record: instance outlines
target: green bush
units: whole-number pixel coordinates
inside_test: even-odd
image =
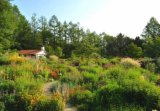
[[[93,84],[97,82],[98,79],[96,75],[97,74],[86,72],[81,73],[83,74],[83,82],[86,83],[93,83]]]
[[[90,111],[89,108],[90,107],[86,104],[81,103],[83,104],[77,105],[77,107],[78,111]]]
[[[102,87],[103,88],[99,88],[97,94],[97,105],[98,103],[100,107],[109,108],[111,108],[110,105],[117,105],[121,106],[124,104],[136,105],[146,108],[148,110],[154,109],[158,109],[159,107],[160,89],[153,83],[149,81],[146,78],[144,74],[143,75],[141,71],[139,68],[125,69],[123,68],[125,67],[118,67],[117,65],[117,67],[107,70],[104,78],[107,82],[107,85]],[[122,104],[120,103],[124,103]]]
[[[117,57],[116,57],[109,59],[110,63],[114,64],[118,64],[119,63],[121,59]]]
[[[15,96],[13,95],[5,95],[0,99],[4,102],[5,110],[6,111],[18,111],[17,107],[16,109],[16,105]]]
[[[0,82],[0,91],[7,93],[12,94],[16,88],[14,87],[16,87],[14,82],[12,81],[2,81],[4,82]]]
[[[150,71],[152,72],[156,72],[156,68],[157,68],[155,63],[149,63],[147,64],[146,64],[145,68]]]
[[[97,59],[102,57],[97,53],[93,53],[89,56],[92,58],[96,58]]]
[[[146,109],[142,107],[133,105],[123,105],[125,106],[121,105],[123,106],[111,106],[111,109],[109,110],[114,111],[146,111]]]
[[[106,85],[108,86],[104,86],[98,90],[96,96],[96,100],[97,106],[100,106],[105,109],[109,109],[111,104],[117,105],[124,102],[123,97],[121,95],[123,90],[122,89],[117,83],[113,83],[111,84]]]
[[[78,91],[72,96],[70,100],[72,104],[76,105],[77,107],[78,105],[78,109],[81,111],[90,111],[94,110],[92,108],[95,106],[92,106],[94,101],[94,94],[88,90],[84,90],[86,91]]]
[[[102,66],[104,64],[108,64],[109,62],[109,60],[105,58],[97,58],[99,59],[95,59],[96,64],[99,64],[97,65]]]
[[[5,106],[3,102],[0,102],[0,111],[5,111]]]
[[[16,91],[19,92],[33,92],[31,93],[35,92],[36,94],[37,91],[41,91],[41,86],[43,82],[44,81],[38,80],[40,79],[35,79],[22,77],[18,77],[17,79],[16,77],[15,83],[16,87]]]
[[[64,109],[64,102],[61,96],[62,95],[56,94],[54,95],[50,98],[47,97],[43,95],[39,94],[35,94],[31,95],[26,93],[20,93],[22,94],[14,95],[6,95],[2,97],[1,97],[0,101],[3,101],[1,102],[0,103],[0,111],[1,111],[2,108],[2,111],[63,111]]]
[[[96,88],[97,90],[98,85],[97,87],[98,79],[99,78],[98,75],[94,74],[95,73],[84,72],[82,73],[83,77],[82,81],[79,83],[83,84],[83,86],[87,89],[94,91]]]
[[[81,71],[85,71],[90,73],[99,74],[101,71],[102,73],[103,68],[102,70],[102,67],[96,66],[80,66],[79,70]]]
[[[7,56],[3,55],[0,55],[0,65],[6,65],[10,63],[10,62]]]
[[[67,66],[65,70],[67,71],[62,72],[61,71],[62,75],[61,81],[64,82],[69,82],[67,83],[72,82],[74,84],[76,84],[81,80],[82,76],[76,67],[71,66]]]
[[[34,106],[35,111],[63,111],[63,106],[56,101],[57,100],[53,100],[45,99],[47,100],[43,99],[39,101],[38,101],[35,106],[35,108]]]

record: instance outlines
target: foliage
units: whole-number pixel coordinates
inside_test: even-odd
[[[156,71],[156,67],[155,63],[148,63],[145,68],[152,72],[155,72]]]
[[[49,58],[51,61],[56,61],[57,62],[59,58],[58,57],[54,55],[50,55]]]
[[[143,106],[141,107],[145,107],[149,110],[153,108],[159,108],[159,103],[158,105],[159,98],[158,94],[160,93],[158,87],[157,87],[153,84],[150,83],[146,80],[141,78],[140,73],[142,72],[138,71],[138,72],[133,69],[131,69],[127,71],[121,68],[115,68],[109,70],[111,71],[107,72],[106,79],[108,79],[108,85],[105,86],[99,89],[97,97],[98,100],[97,101],[101,106],[102,107],[107,108],[111,108],[110,105],[115,105],[128,104],[128,103]]]
[[[62,48],[58,47],[57,48],[55,52],[57,56],[62,57]]]
[[[5,111],[5,107],[3,102],[0,102],[0,111]]]
[[[111,109],[109,110],[114,111],[146,111],[146,109],[142,107],[138,106],[130,105],[126,105],[122,106],[111,106]]]
[[[125,67],[126,68],[140,67],[140,63],[137,61],[133,59],[129,58],[123,58],[121,61],[121,65]]]
[[[17,15],[16,17],[17,12],[13,6],[12,6],[10,2],[5,0],[1,0],[0,3],[0,14],[1,12],[0,19],[0,44],[1,50],[5,50],[11,48],[14,44],[15,41],[14,40],[12,37],[13,34],[14,36],[14,33],[17,28],[18,23],[17,22]]]
[[[157,18],[151,17],[144,30],[142,34],[142,35],[145,39],[150,38],[155,38],[159,36],[160,36],[160,28],[159,30],[160,26],[160,25],[156,19]]]
[[[137,58],[142,56],[142,48],[137,46],[136,44],[132,43],[128,46],[127,56],[128,55],[130,57]]]
[[[52,110],[57,111],[63,111],[64,109],[64,105],[63,100],[61,96],[61,94],[60,96],[57,92],[57,94],[54,94],[52,98],[53,99],[46,99],[48,98],[41,99],[34,105],[34,109],[37,111],[54,111]]]
[[[159,47],[160,42],[160,38],[158,37],[153,40],[154,39],[147,39],[147,41],[144,45],[145,50],[144,51],[145,55],[149,57],[153,57],[151,58],[155,57],[159,57],[160,53],[159,52],[160,45]]]
[[[113,58],[107,59],[98,57],[88,58],[80,58],[76,57],[74,58],[65,60],[59,58],[58,61],[53,60],[49,59],[41,60],[28,59],[24,58],[25,61],[18,62],[14,59],[7,64],[0,66],[0,75],[1,79],[0,86],[0,91],[4,96],[0,98],[0,102],[4,103],[5,110],[12,111],[17,111],[17,107],[21,111],[49,110],[62,111],[64,107],[64,99],[68,100],[80,110],[93,111],[115,110],[118,108],[124,110],[129,110],[129,108],[143,110],[159,109],[159,99],[160,91],[156,84],[158,84],[159,79],[158,76],[151,72],[146,69],[142,69],[137,61],[130,58]],[[43,85],[52,79],[55,84],[52,85],[51,89],[53,88],[55,93],[53,96],[48,98],[44,93],[43,89]],[[51,76],[53,71],[57,72],[59,78],[56,80],[58,84],[57,85],[55,81]],[[8,59],[14,55],[18,55],[14,53],[9,53],[6,58]],[[104,68],[104,64],[109,64],[108,68]],[[59,93],[55,92],[59,90]]]
[[[38,93],[33,95],[29,94],[28,95],[25,91],[25,93],[23,93],[16,95],[6,95],[0,99],[3,100],[4,100],[4,107],[2,102],[1,101],[2,105],[1,103],[2,108],[5,108],[5,110],[10,111],[54,111],[52,110],[57,111],[63,111],[64,107],[63,98],[62,100],[61,95],[55,94],[51,97],[53,98],[47,99],[49,98],[45,96]],[[3,109],[1,110],[3,111]]]
[[[2,0],[1,3],[1,14],[0,19],[1,17],[0,32],[1,32],[0,37],[1,42],[0,43],[0,52],[3,52],[3,50],[14,49],[40,49],[40,47],[44,45],[49,55],[55,54],[60,57],[70,58],[73,54],[78,57],[88,57],[90,56],[98,58],[101,56],[106,57],[111,57],[115,56],[122,57],[127,56],[136,58],[141,57],[145,55],[151,57],[159,57],[159,44],[158,40],[160,33],[159,29],[160,25],[156,19],[152,17],[149,22],[146,26],[144,30],[142,36],[146,39],[141,39],[139,36],[134,39],[130,38],[120,33],[115,37],[108,35],[105,33],[97,34],[96,32],[92,32],[88,30],[86,31],[81,27],[80,27],[78,23],[68,22],[70,23],[64,22],[65,23],[60,22],[54,14],[48,21],[43,15],[38,19],[35,13],[31,18],[30,24],[26,19],[20,12],[17,6],[12,6],[10,2]],[[19,58],[19,61],[21,61],[22,58]],[[153,41],[153,37],[154,39],[156,41]]]
[[[77,105],[77,106],[80,111],[85,111],[83,110],[88,111],[92,110],[92,106],[94,98],[94,94],[91,92],[87,90],[85,91],[76,92],[71,98],[71,103],[75,104],[73,105]]]
[[[64,82],[70,82],[74,84],[76,84],[80,81],[82,77],[80,73],[75,67],[69,66],[70,67],[66,67],[66,71],[65,72],[62,76],[61,81]]]
[[[157,20],[153,16],[147,24],[142,34],[143,38],[137,37],[133,39],[121,33],[114,37],[114,36],[109,35],[104,32],[100,34],[95,33],[97,32],[92,32],[88,30],[84,30],[78,23],[68,22],[68,24],[65,20],[62,24],[56,16],[57,15],[52,15],[48,21],[44,16],[37,18],[36,14],[32,14],[30,24],[26,19],[20,12],[17,6],[12,6],[10,1],[1,0],[0,5],[0,14],[1,12],[0,21],[0,48],[0,52],[6,52],[3,50],[16,49],[40,49],[40,47],[44,45],[49,55],[55,54],[60,57],[69,58],[73,55],[79,57],[90,57],[88,56],[99,58],[100,56],[105,57],[122,57],[127,56],[136,58],[145,56],[154,57],[159,57],[159,47],[160,25]],[[16,58],[21,62],[24,58]],[[16,59],[14,57],[12,58],[16,60]],[[5,59],[4,57],[0,59]]]
[[[4,56],[6,55],[1,55],[0,58],[0,63],[1,65],[5,65],[10,63],[8,57]]]

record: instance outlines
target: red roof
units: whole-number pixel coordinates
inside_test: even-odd
[[[41,51],[42,50],[21,50],[20,49],[19,54],[24,54],[28,55],[35,54]]]

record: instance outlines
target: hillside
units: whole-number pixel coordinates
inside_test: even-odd
[[[0,79],[1,77],[0,86],[0,107],[1,111],[47,111],[63,111],[66,103],[76,107],[80,111],[111,111],[115,110],[124,111],[142,111],[155,109],[159,109],[159,100],[160,90],[158,85],[159,81],[159,76],[148,70],[140,67],[140,63],[130,58],[112,58],[108,59],[95,56],[91,58],[79,58],[65,59],[60,59],[54,56],[48,58],[44,58],[40,60],[32,59],[18,56],[18,53],[8,53],[0,57]]]

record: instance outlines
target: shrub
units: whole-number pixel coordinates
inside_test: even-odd
[[[160,57],[158,57],[156,61],[156,65],[157,65],[158,72],[160,72],[159,69],[160,71]]]
[[[102,66],[104,64],[108,64],[109,62],[109,60],[105,58],[98,58],[100,59],[96,59],[96,63],[100,66]]]
[[[137,105],[145,108],[148,110],[154,109],[158,109],[159,107],[159,97],[160,91],[158,87],[154,84],[146,79],[146,77],[139,68],[126,69],[123,67],[118,67],[117,65],[117,67],[110,69],[105,72],[105,77],[104,77],[107,82],[107,85],[102,87],[98,89],[97,96],[98,97],[95,97],[100,99],[97,99],[97,103],[99,103],[100,107],[109,108],[111,104],[112,105],[117,105],[122,106],[125,104],[133,105]]]
[[[140,63],[130,58],[123,58],[121,61],[121,65],[125,67],[126,68],[139,67],[140,67]]]
[[[49,59],[52,61],[58,62],[59,59],[58,56],[54,55],[50,55],[52,56],[49,56]]]
[[[81,62],[79,59],[75,58],[73,60],[72,58],[72,63],[70,63],[74,66],[78,66],[82,63]]]
[[[104,86],[97,91],[96,97],[96,101],[97,105],[107,109],[109,109],[111,104],[117,105],[124,102],[122,96],[120,96],[121,92],[122,92],[122,88],[116,83],[111,83],[113,84],[109,84],[106,86]]]
[[[52,98],[45,97],[47,96],[40,94],[42,93],[32,94],[23,93],[19,95],[16,95],[14,99],[14,104],[16,105],[15,109],[17,109],[14,111],[63,111],[64,107],[64,102],[61,95],[56,93],[52,96],[50,97]],[[11,110],[6,110],[9,111],[13,111]]]
[[[86,83],[96,83],[98,79],[96,75],[92,73],[87,72],[83,72],[83,82]]]
[[[12,53],[8,56],[10,57],[8,58],[11,63],[21,63],[25,61],[26,59],[23,57],[21,57],[17,54],[19,53]]]
[[[38,80],[40,79],[36,79],[21,77],[19,77],[15,79],[16,90],[19,92],[31,92],[29,93],[33,92],[32,93],[34,92],[41,91],[41,86],[43,82],[44,81]]]
[[[146,109],[142,107],[133,105],[128,105],[114,106],[115,105],[111,106],[110,110],[113,111],[146,111]]]
[[[0,65],[6,65],[10,63],[10,62],[7,56],[5,55],[0,55]]]
[[[55,105],[55,107],[54,111],[63,111],[64,109],[64,101],[62,95],[59,93],[54,93],[51,99],[53,99],[51,101],[52,103],[50,104],[54,105]],[[55,104],[53,104],[53,103],[54,103]]]
[[[62,82],[67,82],[70,83],[68,82],[77,83],[79,82],[79,79],[80,81],[82,77],[80,73],[77,68],[71,66],[67,66],[66,69],[66,73],[62,73],[62,79],[61,77]]]
[[[2,97],[2,101],[4,102],[5,107],[5,111],[17,111],[15,99],[15,96],[11,95],[5,95]]]
[[[98,53],[93,53],[89,56],[92,58],[96,58],[97,59],[101,57]]]
[[[147,65],[146,63],[145,69],[150,70],[148,71],[155,72],[156,70],[156,64],[154,63],[148,63]]]
[[[14,82],[12,81],[4,81],[0,83],[0,91],[5,92],[6,94],[6,92],[10,94],[14,93],[15,89],[15,87],[16,87]]]
[[[83,104],[77,105],[77,107],[78,111],[90,111],[88,106],[89,105],[85,104],[81,103]]]
[[[102,67],[96,66],[80,66],[79,69],[81,71],[83,71],[95,74],[100,74],[98,73],[102,72],[103,68],[102,70]]]
[[[91,111],[94,106],[91,105],[93,105],[94,95],[93,93],[88,90],[83,90],[85,91],[78,91],[72,96],[70,100],[72,104],[77,105],[79,110],[82,111]]]
[[[117,83],[121,83],[123,79],[127,76],[127,74],[123,68],[118,66],[115,67],[110,69],[105,72],[105,77],[108,82],[111,82],[109,81],[114,82],[116,81]]]
[[[46,99],[42,99],[40,100],[36,103],[36,104],[34,108],[36,111],[63,111],[64,107],[61,103],[57,102],[61,100],[56,101],[58,100],[54,100],[50,99],[52,100]]]
[[[5,111],[5,106],[3,102],[0,102],[0,111]]]
[[[121,59],[117,57],[113,58],[109,60],[112,64],[118,64],[119,63]]]

